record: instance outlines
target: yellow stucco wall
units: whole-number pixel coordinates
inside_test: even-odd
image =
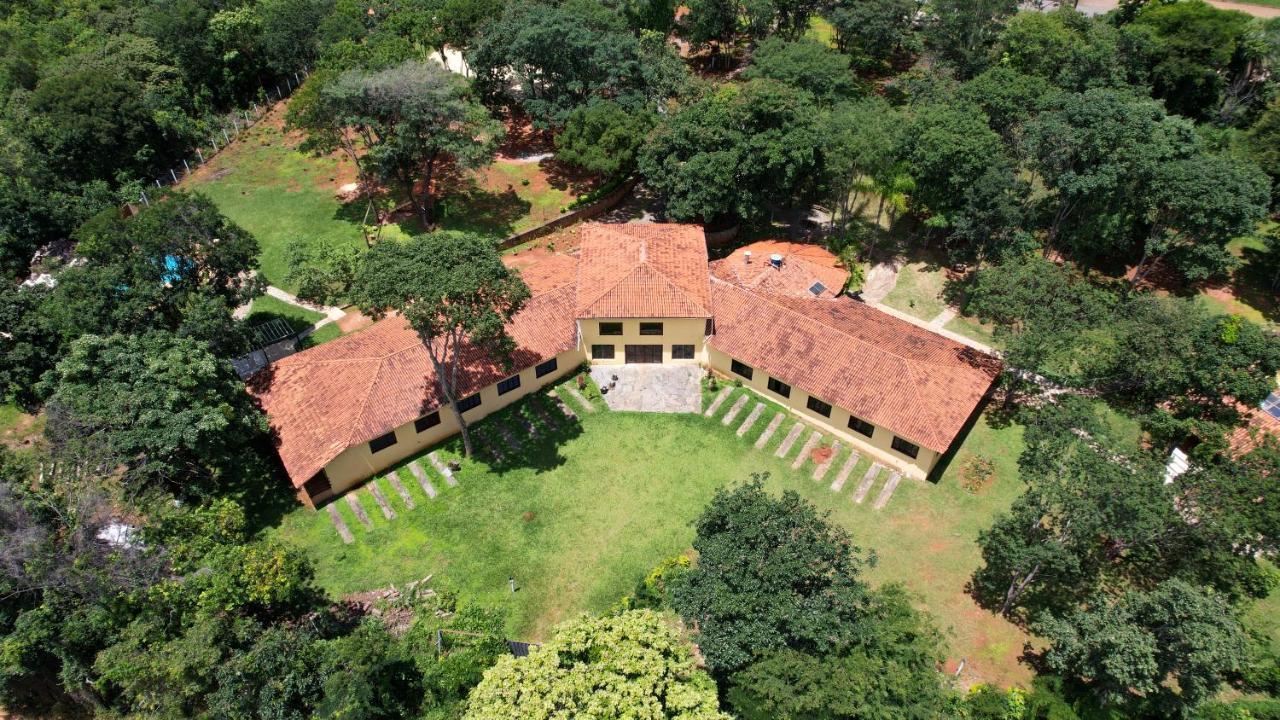
[[[577,320],[582,350],[593,364],[621,364],[625,362],[625,345],[663,345],[663,363],[694,364],[705,361],[705,340],[706,320],[702,318],[595,318]],[[677,344],[694,345],[694,358],[690,360],[672,360],[670,347]],[[613,345],[615,349],[613,360],[591,358],[591,347],[598,344]],[[661,322],[663,326],[663,335],[640,335],[640,322]],[[605,336],[600,334],[600,323],[622,323],[623,334]]]
[[[397,443],[376,453],[371,452],[367,442],[349,448],[325,466],[335,496],[342,493],[406,458],[457,433],[459,429],[451,409],[444,407],[439,410],[441,423],[420,433],[416,433],[413,420],[395,429]],[[464,419],[469,423],[479,420],[542,387],[577,370],[585,359],[582,351],[575,349],[557,355],[557,370],[537,379],[533,366],[520,371],[521,386],[499,397],[496,383],[480,390],[481,404],[464,413]]]
[[[743,384],[771,401],[784,406],[798,417],[838,437],[843,445],[852,447],[862,454],[917,479],[925,479],[940,457],[939,453],[924,447],[919,448],[918,458],[913,459],[892,449],[893,432],[876,425],[870,438],[849,428],[848,423],[851,413],[825,398],[817,398],[832,405],[831,416],[827,418],[808,409],[806,405],[809,396],[802,388],[792,385],[789,397],[785,398],[769,390],[767,386],[770,376],[762,368],[753,368],[753,377],[749,380],[731,371],[731,357],[713,347],[707,347],[708,365],[718,373],[734,380],[741,380]]]

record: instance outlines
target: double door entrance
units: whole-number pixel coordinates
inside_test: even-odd
[[[625,362],[629,364],[636,363],[662,363],[663,359],[663,345],[631,345],[629,344],[625,346]]]

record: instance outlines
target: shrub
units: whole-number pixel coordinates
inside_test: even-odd
[[[960,472],[962,486],[968,491],[976,494],[985,489],[995,478],[995,470],[993,462],[989,459],[981,456],[972,456],[963,465]]]

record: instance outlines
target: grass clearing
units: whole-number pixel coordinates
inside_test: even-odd
[[[1261,236],[1275,227],[1273,222],[1260,225],[1257,233],[1232,240],[1227,246],[1227,250],[1242,261],[1242,265],[1234,271],[1228,284],[1203,286],[1195,296],[1195,300],[1214,313],[1238,315],[1246,319],[1264,326],[1272,326],[1280,321],[1280,301],[1272,287],[1273,278],[1265,276],[1262,260],[1268,253],[1268,248]]]
[[[340,186],[354,181],[355,171],[350,160],[339,154],[320,156],[300,152],[296,149],[302,138],[298,133],[285,133],[281,126],[285,105],[281,102],[263,119],[181,184],[182,189],[207,194],[225,215],[255,236],[261,245],[260,270],[270,284],[292,291],[297,288],[286,281],[289,269],[285,254],[288,244],[298,238],[317,245],[365,248],[360,228],[364,208],[341,204],[337,197]],[[391,226],[384,231],[384,237],[396,237],[405,234],[399,227]]]
[[[251,324],[255,324],[273,319],[281,319],[286,321],[297,331],[304,329],[323,319],[324,315],[318,312],[291,304],[270,295],[262,295],[253,300],[246,321]]]
[[[896,309],[927,321],[931,320],[945,309],[946,305],[942,298],[946,278],[945,271],[940,267],[924,262],[911,262],[903,265],[899,272],[896,286],[884,299],[884,304]]]
[[[832,48],[836,47],[835,38],[835,29],[833,25],[824,18],[814,15],[810,17],[809,27],[805,33],[805,37],[818,41]]]
[[[46,416],[43,412],[33,415],[26,413],[21,407],[9,402],[2,402],[0,406],[0,444],[19,451],[23,449],[38,445],[42,442]]]
[[[366,488],[354,492],[373,522],[372,530],[363,529],[343,498],[335,504],[358,539],[352,545],[342,545],[326,514],[297,508],[271,532],[306,551],[316,563],[318,581],[329,592],[340,595],[434,575],[435,584],[456,589],[464,601],[482,602],[506,609],[512,637],[541,640],[557,622],[580,611],[604,611],[630,590],[654,564],[691,546],[692,522],[717,488],[746,479],[753,472],[768,471],[773,492],[791,488],[812,501],[880,559],[868,577],[875,583],[901,581],[919,595],[949,633],[953,657],[969,659],[968,679],[1005,684],[1027,681],[1031,673],[1016,661],[1027,636],[1015,627],[976,606],[963,589],[979,558],[975,537],[1021,490],[1014,463],[1021,448],[1021,428],[979,421],[938,485],[904,479],[883,511],[871,509],[875,491],[861,506],[852,502],[853,491],[869,463],[865,457],[840,494],[829,490],[835,469],[821,483],[811,480],[811,461],[797,471],[772,454],[795,419],[786,421],[763,450],[753,446],[775,412],[772,403],[743,438],[719,420],[735,400],[730,396],[714,417],[614,412],[578,413],[578,425],[555,440],[535,442],[497,467],[480,460],[464,461],[459,487],[449,488],[437,477],[438,498],[429,501],[405,467],[395,471],[416,502],[410,511],[384,477],[376,480],[398,516],[387,522]],[[963,490],[955,478],[963,459],[978,454],[995,462],[999,479],[977,495]],[[544,399],[536,395],[479,423],[477,433],[499,439],[498,422],[525,437],[509,417]],[[445,458],[458,457],[461,442],[456,437],[437,448]],[[506,583],[514,576],[519,590],[512,595]],[[733,387],[733,396],[751,391]]]
[[[351,160],[342,152],[319,156],[297,150],[303,139],[301,132],[284,132],[283,119],[287,103],[279,103],[264,118],[180,184],[182,189],[207,194],[222,212],[257,238],[261,247],[260,270],[270,284],[294,292],[298,288],[287,281],[289,270],[286,249],[296,239],[318,246],[347,246],[362,250],[366,247],[361,229],[366,207],[360,200],[344,203],[339,197],[344,187],[356,181],[356,170]],[[473,174],[444,176],[439,181],[445,189],[438,200],[442,229],[470,231],[500,239],[536,227],[561,214],[590,184],[547,163],[501,160]],[[384,228],[380,240],[404,239],[422,230],[412,217]]]
[[[994,337],[994,325],[980,321],[978,319],[966,316],[958,315],[943,326],[945,329],[985,344],[999,350],[1001,346]]]

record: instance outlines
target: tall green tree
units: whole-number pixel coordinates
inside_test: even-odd
[[[1090,87],[1120,85],[1126,81],[1125,70],[1120,61],[1117,33],[1113,27],[1102,21],[1092,19],[1069,7],[1061,7],[1051,12],[1029,10],[1020,12],[1011,18],[1001,33],[995,50],[1003,65],[1023,74],[1042,78],[1065,90],[1082,91]]]
[[[822,147],[822,168],[825,192],[830,198],[833,222],[845,225],[855,218],[854,203],[858,194],[888,184],[905,172],[897,154],[904,121],[898,111],[876,95],[856,101],[837,105],[825,118],[820,132],[825,141]],[[885,194],[879,194],[877,201],[877,223],[885,207]]]
[[[859,576],[869,562],[844,531],[827,523],[814,507],[791,491],[776,499],[764,490],[763,478],[758,476],[731,490],[720,490],[695,522],[698,562],[693,570],[674,581],[670,589],[672,606],[696,631],[696,642],[713,673],[729,674],[749,664],[759,654],[788,648],[819,656],[856,643],[866,626],[861,622],[869,604],[869,589]]]
[[[942,658],[940,633],[933,627],[928,617],[911,606],[911,599],[900,586],[891,585],[874,592],[865,621],[873,628],[866,641],[832,654],[816,656],[789,649],[769,651],[733,676],[726,696],[739,717],[745,720],[764,720],[772,718],[829,718],[833,720],[857,720],[883,717],[928,718],[945,716],[950,700],[944,676],[936,670]]]
[[[1226,274],[1236,262],[1225,246],[1232,240],[1251,231],[1266,215],[1270,194],[1270,180],[1252,163],[1223,156],[1201,153],[1188,158],[1165,163],[1156,169],[1150,191],[1147,195],[1149,231],[1143,245],[1142,256],[1133,272],[1132,283],[1136,285],[1142,282],[1151,270],[1167,257],[1189,281],[1198,281]]]
[[[997,38],[1006,20],[1016,12],[1018,4],[1015,0],[934,0],[928,5],[929,16],[924,30],[926,40],[942,60],[954,67],[962,78],[972,77],[983,70],[988,63],[989,49]]]
[[[118,462],[126,468],[126,477],[139,487],[163,485],[180,495],[197,496],[240,477],[243,472],[262,469],[251,464],[245,450],[265,439],[266,420],[253,404],[231,367],[196,341],[161,331],[140,335],[84,336],[72,342],[67,353],[46,380],[50,389],[46,435],[69,463],[79,461],[104,468]]]
[[[1193,707],[1215,695],[1232,672],[1237,669],[1244,650],[1244,636],[1229,605],[1222,596],[1174,579],[1147,591],[1133,590],[1114,600],[1101,595],[1069,615],[1045,617],[1034,626],[1050,645],[1044,656],[1049,669],[1081,680],[1104,706],[1126,707],[1139,696],[1163,717],[1185,717]]]
[[[432,227],[436,220],[434,204],[438,170],[447,163],[466,169],[489,164],[501,127],[472,96],[465,80],[435,63],[412,60],[377,72],[347,71],[325,90],[326,105],[339,126],[348,127],[361,138],[366,151],[359,162],[374,176],[397,185],[411,203],[424,227]]]
[[[582,716],[656,718],[676,720],[727,720],[728,716],[719,711],[715,683],[695,665],[691,650],[662,616],[651,610],[632,610],[601,618],[581,617],[559,625],[552,639],[523,658],[502,657],[469,696],[465,720],[495,720],[519,717],[535,720]]]
[[[1013,168],[999,136],[989,128],[986,116],[976,106],[929,104],[913,108],[908,127],[901,135],[900,156],[904,159],[915,185],[911,200],[918,210],[948,218],[962,206],[964,193],[989,172],[1012,174]]]
[[[821,105],[828,106],[841,100],[849,99],[858,94],[858,84],[851,68],[849,58],[814,40],[803,38],[791,41],[773,37],[764,41],[755,49],[750,66],[743,73],[743,78],[767,78],[809,92]]]
[[[569,114],[563,131],[555,136],[556,158],[578,167],[610,177],[620,177],[635,171],[637,154],[655,120],[653,114],[642,112],[630,112],[617,102],[605,100],[576,109]]]
[[[1257,74],[1260,69],[1256,55],[1265,51],[1254,43],[1256,21],[1240,11],[1221,10],[1201,0],[1178,3],[1149,3],[1137,13],[1129,29],[1130,33],[1140,33],[1144,41],[1136,45],[1143,50],[1137,59],[1149,75],[1154,96],[1165,101],[1170,111],[1197,119],[1217,118],[1219,109],[1225,113],[1224,121],[1229,121],[1238,109],[1234,104],[1247,85],[1264,82]],[[1231,107],[1227,107],[1229,93],[1232,97]],[[1238,80],[1244,86],[1233,87]]]
[[[772,207],[798,203],[814,194],[819,160],[820,135],[813,99],[808,93],[773,81],[757,79],[741,85],[723,85],[682,108],[656,129],[640,152],[639,167],[648,184],[664,196],[667,214],[676,220],[709,222],[726,218],[754,220],[767,216]]]
[[[1159,102],[1121,90],[1100,88],[1062,97],[1060,107],[1040,113],[1026,125],[1025,146],[1031,168],[1048,191],[1044,212],[1048,220],[1046,249],[1067,250],[1086,263],[1126,256],[1134,238],[1136,225],[1145,217],[1148,195],[1157,171],[1163,164],[1192,156],[1199,146],[1190,122],[1167,116]]]
[[[505,266],[491,240],[457,233],[437,232],[405,242],[379,243],[365,255],[365,260],[351,291],[357,306],[379,318],[393,310],[404,316],[422,340],[432,362],[436,384],[452,410],[463,437],[466,456],[473,454],[468,426],[457,406],[465,355],[474,347],[508,363],[515,344],[504,327],[529,298],[529,290],[517,273]]]
[[[595,101],[609,99],[634,112],[656,112],[664,100],[682,89],[688,72],[660,34],[650,32],[637,37],[628,29],[626,18],[619,11],[589,0],[573,0],[561,5],[532,0],[509,3],[499,20],[484,26],[466,57],[476,74],[475,85],[490,105],[519,103],[541,127],[562,127],[571,111]],[[514,84],[520,86],[518,97],[512,93]]]
[[[896,59],[903,55],[920,51],[922,44],[913,26],[919,6],[918,0],[834,0],[823,13],[836,30],[836,43],[839,51],[852,55],[860,68],[871,70],[884,70]]]

